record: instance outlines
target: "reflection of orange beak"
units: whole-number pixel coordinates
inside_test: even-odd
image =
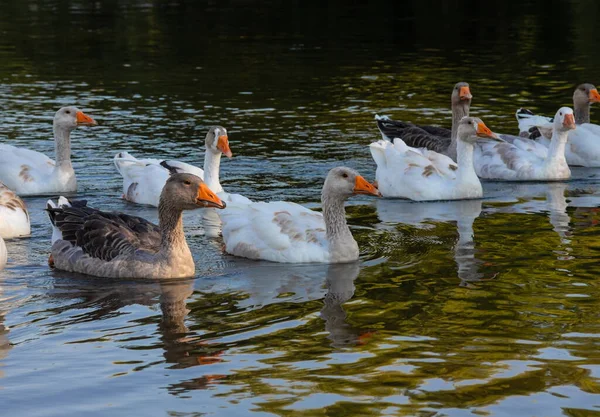
[[[377,196],[381,196],[379,190],[363,178],[362,176],[358,175],[355,180],[355,186],[353,190],[355,194],[365,194]]]
[[[80,111],[79,110],[76,114],[77,125],[93,126],[97,125],[97,123],[94,119]]]
[[[214,193],[210,189],[205,183],[201,183],[198,188],[197,196],[196,199],[196,203],[201,206],[208,207],[213,207],[221,209],[225,208],[226,204]]]
[[[575,123],[574,116],[573,114],[565,114],[563,122],[563,126],[570,129],[575,129],[576,127]]]
[[[589,102],[593,103],[598,102],[600,102],[600,95],[597,89],[591,89],[589,93]]]
[[[222,135],[218,137],[217,148],[226,156],[230,158],[232,157],[232,153],[229,146],[228,137],[227,135]]]
[[[460,88],[459,96],[461,100],[468,100],[472,99],[472,95],[468,86],[464,86]]]

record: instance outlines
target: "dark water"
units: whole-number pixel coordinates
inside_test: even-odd
[[[204,237],[198,213],[186,216],[187,235],[198,264],[194,280],[163,283],[99,280],[50,271],[46,265],[50,235],[42,198],[26,198],[32,217],[32,238],[8,242],[9,264],[0,279],[0,411],[7,416],[420,416],[600,416],[600,297],[599,272],[600,170],[575,168],[573,181],[553,184],[486,183],[483,201],[416,203],[394,200],[352,199],[346,212],[362,251],[361,264],[294,266],[247,261],[223,255],[221,242]],[[101,126],[74,133],[73,150],[81,197],[100,208],[120,210],[156,219],[155,209],[132,206],[119,199],[122,183],[111,162],[115,153],[127,149],[138,155],[178,158],[201,165],[205,132],[212,123],[228,127],[234,158],[222,163],[222,182],[227,189],[258,200],[285,199],[317,207],[323,177],[332,166],[347,164],[373,180],[375,167],[366,146],[378,136],[372,116],[377,112],[420,122],[449,124],[449,92],[456,81],[469,81],[474,97],[472,111],[498,133],[516,132],[514,112],[521,105],[548,114],[569,103],[577,82],[600,83],[597,19],[600,4],[594,1],[442,2],[159,1],[0,0],[0,140],[52,153],[51,120],[57,107],[73,103],[97,119]]]

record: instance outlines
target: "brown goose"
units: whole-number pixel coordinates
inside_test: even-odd
[[[158,226],[142,218],[119,213],[109,213],[87,207],[81,204],[64,205],[56,207],[50,204],[47,209],[51,221],[59,238],[52,245],[50,262],[58,269],[103,277],[136,278],[176,278],[193,276],[195,272],[195,265],[184,235],[182,217],[183,211],[205,207],[224,208],[225,204],[213,193],[199,177],[191,174],[174,174],[167,181],[161,194],[159,205],[159,222]]]
[[[394,138],[401,138],[409,147],[426,148],[448,156],[456,161],[457,153],[456,148],[458,124],[463,117],[468,116],[472,97],[468,83],[464,82],[459,82],[454,87],[451,96],[452,120],[452,128],[448,129],[434,126],[422,125],[415,125],[411,123],[392,120],[385,116],[375,116],[376,122],[384,140],[388,140],[393,141]]]

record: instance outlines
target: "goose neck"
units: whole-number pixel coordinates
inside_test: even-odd
[[[555,127],[553,130],[553,133],[549,147],[548,156],[546,160],[546,165],[552,165],[557,162],[566,161],[565,154],[565,150],[568,137],[568,131],[561,130]]]
[[[344,205],[345,198],[340,195],[327,193],[325,189],[322,194],[322,202],[323,214],[326,230],[326,235],[329,242],[332,242],[351,235],[346,219]]]
[[[585,123],[590,123],[590,109],[591,105],[589,102],[581,103],[575,100],[574,107],[574,115],[575,123],[578,125]]]
[[[182,210],[173,206],[173,205],[161,198],[158,209],[159,213],[159,224],[161,231],[161,245],[160,252],[163,254],[168,256],[175,253],[180,253],[189,250],[185,237],[183,227]]]
[[[71,151],[70,130],[55,124],[53,127],[54,132],[55,148],[55,152],[56,168],[68,168],[72,167],[71,158]]]
[[[457,162],[458,166],[457,177],[458,182],[475,177],[478,178],[475,172],[473,155],[474,151],[474,145],[470,143],[466,142],[462,140],[458,140],[457,147]]]
[[[219,152],[217,153],[207,149],[205,156],[204,167],[204,180],[206,184],[213,192],[218,193],[223,191],[219,178],[220,164],[222,154]]]
[[[470,101],[460,101],[462,102],[452,104],[452,118],[451,139],[451,143],[449,149],[449,156],[458,162],[457,160],[458,134],[458,129],[459,123],[463,117],[469,116],[470,105]]]

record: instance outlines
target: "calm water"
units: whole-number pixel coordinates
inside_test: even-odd
[[[9,265],[0,275],[0,408],[2,416],[69,416],[558,416],[587,417],[600,415],[600,233],[600,170],[575,168],[573,181],[551,184],[485,183],[485,200],[427,203],[353,197],[346,212],[362,251],[360,264],[332,266],[288,266],[238,259],[222,254],[222,241],[205,238],[198,213],[186,215],[187,236],[198,263],[194,280],[161,283],[100,280],[48,270],[50,227],[43,210],[46,198],[26,198],[32,217],[32,238],[8,241]],[[594,1],[526,1],[514,4],[453,1],[441,8],[434,2],[325,2],[314,5],[293,1],[164,2],[160,1],[6,0],[0,2],[0,140],[52,153],[51,118],[60,105],[75,104],[98,120],[99,127],[74,132],[73,149],[80,196],[92,205],[157,219],[155,209],[133,206],[120,200],[121,182],[111,160],[119,150],[202,163],[204,133],[212,123],[228,127],[234,158],[221,164],[225,188],[259,200],[286,199],[318,208],[323,177],[332,166],[349,165],[373,180],[375,167],[366,146],[378,136],[372,116],[378,112],[418,122],[449,124],[449,92],[456,81],[469,81],[474,97],[472,111],[499,133],[515,132],[514,111],[522,105],[552,115],[560,105],[570,105],[573,86],[582,81],[600,84],[597,19],[599,4]],[[591,118],[600,122],[597,108]]]

